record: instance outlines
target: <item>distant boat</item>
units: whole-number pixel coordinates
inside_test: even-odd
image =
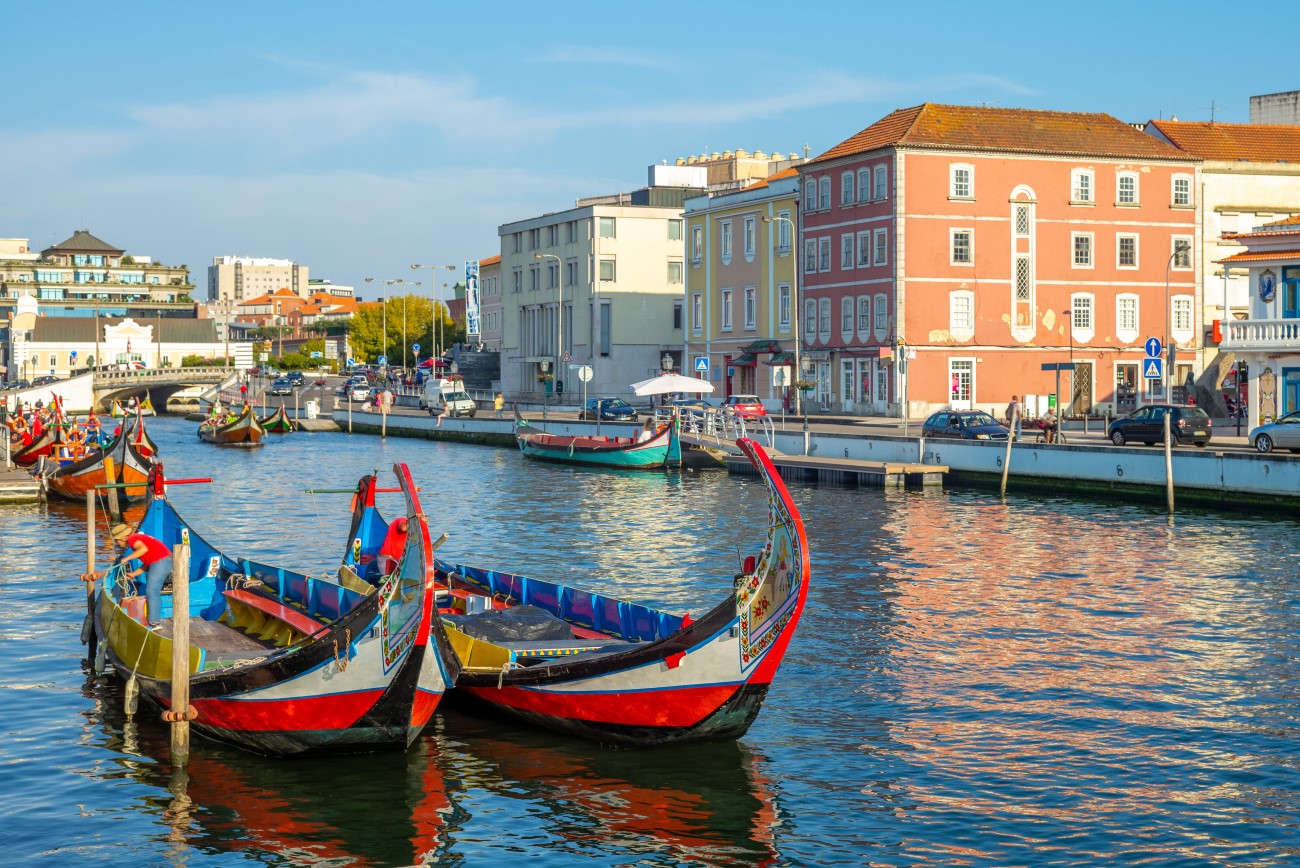
[[[128,501],[143,500],[147,492],[146,482],[153,466],[156,449],[144,431],[142,422],[127,425],[114,442],[104,449],[92,448],[84,454],[64,463],[53,461],[58,466],[49,466],[52,459],[48,458],[44,478],[47,488],[51,493],[70,500],[84,502],[86,493],[101,485],[120,482],[129,486],[119,490],[119,496]],[[106,463],[111,457],[113,472],[110,480]]]
[[[523,419],[516,408],[514,430],[518,446],[523,454],[532,459],[612,468],[654,470],[678,466],[681,462],[681,449],[676,419],[658,430],[647,428],[648,437],[602,437],[583,435],[553,435],[536,428]]]
[[[253,412],[251,406],[246,404],[237,418],[229,422],[208,419],[201,423],[197,432],[200,439],[213,444],[234,446],[253,447],[262,445],[264,431]]]
[[[281,405],[275,412],[264,418],[257,421],[267,433],[290,433],[296,431],[297,427],[294,421],[288,418],[285,407]]]

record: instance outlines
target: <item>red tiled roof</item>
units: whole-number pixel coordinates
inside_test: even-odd
[[[1226,262],[1232,262],[1237,263],[1244,262],[1267,261],[1300,259],[1300,250],[1253,252],[1248,251],[1232,255],[1216,261],[1221,263]]]
[[[1172,160],[1190,160],[1188,155],[1112,116],[1102,113],[1085,113],[969,106],[954,106],[925,103],[919,106],[897,110],[813,159],[814,163],[890,147],[929,148],[1005,152],[1038,153]]]
[[[1192,156],[1207,160],[1262,162],[1300,162],[1300,126],[1285,125],[1237,124],[1160,120],[1148,122],[1179,149]]]
[[[480,267],[499,264],[501,260],[500,254],[478,260]]]
[[[746,186],[742,189],[749,190],[760,189],[769,186],[770,183],[774,181],[798,176],[798,169],[792,166],[775,173]]]

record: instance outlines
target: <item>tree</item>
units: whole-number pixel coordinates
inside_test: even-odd
[[[363,305],[346,325],[354,358],[369,363],[377,362],[379,354],[388,355],[389,364],[401,364],[404,346],[408,363],[414,363],[415,354],[411,347],[417,343],[421,345],[421,357],[426,358],[432,353],[436,334],[437,320],[434,315],[433,303],[429,298],[416,295],[395,296],[379,303]],[[443,323],[443,342],[448,345],[456,332],[456,325],[447,315],[445,306],[439,305]],[[385,306],[387,310],[385,333]]]

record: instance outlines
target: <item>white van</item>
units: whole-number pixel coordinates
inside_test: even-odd
[[[431,378],[426,380],[424,389],[419,399],[419,406],[435,416],[442,415],[445,406],[448,415],[474,417],[477,409],[475,402],[464,390],[463,381]]]

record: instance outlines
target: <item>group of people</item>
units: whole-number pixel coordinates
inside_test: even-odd
[[[104,447],[120,434],[121,428],[120,423],[110,437],[105,433],[102,423],[93,410],[83,420],[70,416],[63,416],[53,402],[47,406],[38,400],[34,406],[20,407],[3,421],[8,431],[12,448],[21,449],[39,440],[51,427],[60,426],[64,429],[57,458],[75,460],[90,451]]]
[[[1013,395],[1006,409],[1006,420],[1011,431],[1012,439],[1019,440],[1022,433],[1023,407],[1018,395]],[[1059,420],[1053,408],[1049,406],[1046,412],[1039,419],[1037,425],[1043,432],[1045,442],[1049,444],[1054,443],[1059,427]]]

